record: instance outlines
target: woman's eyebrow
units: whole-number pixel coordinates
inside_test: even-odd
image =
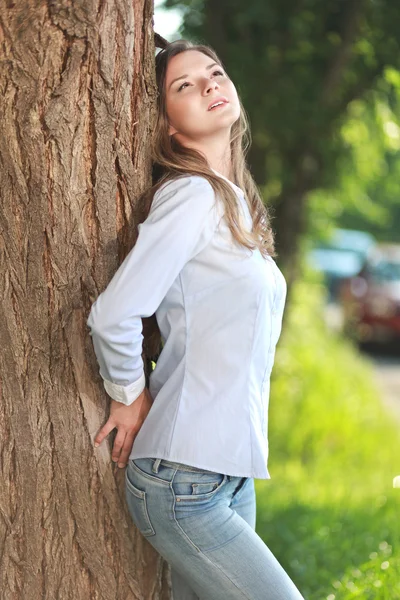
[[[172,84],[179,80],[184,79],[190,75],[186,74],[185,74],[173,80],[170,84],[168,88],[169,89],[171,88]],[[206,67],[206,70],[208,70],[212,68],[214,66],[221,66],[217,64],[219,63],[212,63]]]

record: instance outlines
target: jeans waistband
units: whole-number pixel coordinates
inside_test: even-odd
[[[208,472],[212,473],[215,471],[206,470],[208,469],[203,469],[182,463],[173,462],[166,459],[156,458],[152,466],[152,471],[157,474],[159,469],[160,464],[174,468],[181,468],[182,470],[196,472]],[[228,479],[231,479],[235,476],[228,475]]]

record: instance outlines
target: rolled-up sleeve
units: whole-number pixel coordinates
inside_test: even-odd
[[[107,287],[99,296],[93,304],[87,321],[105,390],[113,399],[128,405],[132,404],[142,392],[145,387],[144,367],[142,357],[142,317],[149,317],[156,311],[171,286],[184,266],[209,243],[217,226],[219,214],[213,189],[207,180],[198,176],[187,176],[166,183],[155,194],[150,211],[145,221],[138,226],[139,232],[136,243],[119,268]]]

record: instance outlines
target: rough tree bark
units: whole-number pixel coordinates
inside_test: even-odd
[[[0,593],[2,600],[156,599],[169,597],[169,575],[167,565],[134,527],[125,504],[123,471],[111,463],[111,439],[94,451],[92,439],[106,420],[109,402],[103,388],[86,323],[90,305],[110,279],[133,242],[132,213],[136,197],[151,180],[148,139],[155,113],[154,44],[152,22],[153,0],[22,0],[0,0],[0,189],[1,199],[0,222],[0,437]]]

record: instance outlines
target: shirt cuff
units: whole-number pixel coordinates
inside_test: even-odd
[[[112,399],[122,403],[128,406],[130,405],[138,398],[145,388],[146,380],[144,372],[139,379],[126,386],[123,386],[109,381],[104,379],[103,381],[105,389],[107,393]]]

